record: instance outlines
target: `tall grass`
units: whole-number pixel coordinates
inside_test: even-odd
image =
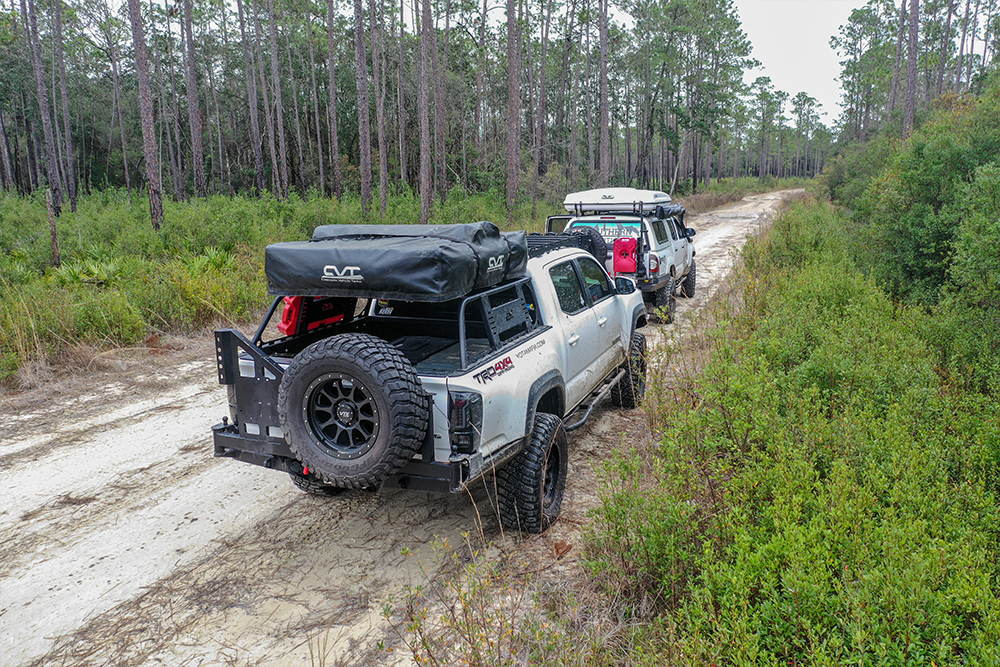
[[[217,324],[248,323],[269,303],[263,271],[263,250],[268,243],[309,238],[316,225],[366,223],[412,224],[419,221],[419,201],[409,196],[389,197],[385,216],[375,212],[363,217],[359,199],[330,200],[313,193],[283,201],[267,196],[260,199],[217,196],[186,202],[165,201],[165,224],[160,233],[153,232],[146,207],[132,204],[124,191],[108,190],[80,200],[77,214],[66,212],[57,221],[62,267],[51,267],[51,243],[42,199],[0,196],[0,386],[17,386],[17,371],[28,364],[58,365],[74,347],[84,345],[97,350],[140,345],[151,332],[186,332]],[[494,220],[503,228],[542,229],[546,206],[532,220],[528,204],[518,207],[510,224],[500,196],[467,194],[455,189],[444,202],[435,202],[433,223]]]

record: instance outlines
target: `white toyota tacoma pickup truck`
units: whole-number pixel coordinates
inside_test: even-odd
[[[274,303],[252,339],[233,329],[215,331],[218,375],[229,394],[230,414],[213,428],[214,454],[289,473],[297,487],[311,493],[333,495],[346,488],[404,488],[457,492],[489,474],[495,474],[501,522],[511,529],[543,532],[558,517],[565,487],[568,461],[566,430],[582,425],[595,405],[608,393],[618,407],[637,407],[645,393],[645,338],[636,330],[646,324],[646,309],[632,279],[613,279],[588,251],[592,240],[585,234],[502,233],[491,222],[466,225],[400,226],[351,225],[318,227],[311,241],[276,244],[266,250],[266,270]],[[282,304],[281,324],[269,324]],[[279,336],[263,340],[275,327]]]
[[[676,306],[675,296],[694,297],[696,281],[695,251],[692,240],[696,231],[684,225],[685,209],[663,192],[630,188],[605,188],[567,194],[563,205],[570,214],[551,216],[547,219],[546,232],[593,229],[603,240],[607,254],[606,267],[612,276],[627,276],[634,279],[651,308],[651,314],[668,323],[672,322]]]

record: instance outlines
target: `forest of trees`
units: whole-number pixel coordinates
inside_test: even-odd
[[[995,0],[872,1],[853,13],[831,42],[842,58],[843,113],[831,131],[815,98],[778,91],[767,76],[745,85],[745,74],[757,67],[732,0],[636,0],[612,6],[605,0],[508,0],[505,5],[445,0],[393,4],[380,0],[315,3],[308,0],[182,0],[114,5],[107,0],[13,0],[0,17],[0,187],[25,194],[50,185],[57,216],[62,205],[75,207],[77,194],[113,187],[148,191],[154,227],[159,224],[161,192],[178,200],[217,194],[270,192],[280,200],[293,191],[359,196],[364,209],[385,204],[388,191],[420,195],[423,221],[452,188],[505,193],[507,204],[584,187],[624,183],[689,193],[722,177],[810,176],[822,169],[836,135],[843,141],[866,138],[889,121],[907,128],[939,95],[975,89],[995,60],[1000,31]]]
[[[25,194],[51,184],[57,216],[61,203],[74,207],[78,193],[117,187],[148,190],[156,226],[160,192],[181,201],[195,195],[272,192],[278,198],[313,189],[332,196],[359,195],[366,210],[378,200],[384,211],[387,191],[420,194],[425,220],[435,198],[443,199],[451,188],[506,193],[507,202],[611,183],[691,191],[722,177],[814,175],[823,165],[832,140],[814,98],[777,91],[766,76],[747,86],[743,74],[757,65],[731,0],[640,0],[610,7],[607,0],[510,0],[504,5],[446,0],[407,3],[288,0],[209,0],[113,4],[105,0],[12,0],[0,23],[0,186]]]
[[[843,59],[841,76],[843,115],[839,123],[842,143],[871,137],[888,123],[901,124],[907,137],[913,126],[915,115],[928,110],[936,99],[943,95],[981,91],[988,72],[994,69],[1000,40],[1000,17],[997,0],[899,0],[896,5],[887,0],[871,0],[863,7],[855,10],[830,42]]]

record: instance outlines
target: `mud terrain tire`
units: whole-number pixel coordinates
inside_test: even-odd
[[[687,298],[692,298],[695,296],[696,282],[696,263],[693,259],[688,273],[682,282],[680,288],[680,294]]]
[[[278,412],[285,438],[296,457],[324,483],[341,488],[375,487],[406,464],[423,443],[428,426],[428,401],[415,370],[401,352],[380,338],[365,334],[352,333],[330,337],[307,347],[292,360],[279,385]]]
[[[593,227],[582,226],[580,227],[571,227],[569,232],[587,237],[588,243],[587,251],[604,267],[608,257],[608,253],[607,244],[603,236]]]
[[[568,447],[566,433],[561,420],[556,415],[539,412],[536,416],[529,442],[513,460],[497,472],[499,510],[501,522],[506,528],[531,533],[542,533],[558,518],[565,490],[568,461]]]
[[[646,342],[643,334],[637,332],[632,335],[627,363],[626,373],[612,389],[611,394],[613,405],[627,409],[635,408],[640,406],[645,395],[647,366],[646,357]]]
[[[651,293],[651,304],[653,308],[650,314],[650,319],[655,322],[669,324],[673,323],[676,310],[676,300],[674,296],[675,286],[675,279],[671,276],[667,284],[662,288],[656,290]]]

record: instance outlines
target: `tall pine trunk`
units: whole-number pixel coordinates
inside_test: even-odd
[[[127,154],[127,146],[120,88],[120,71],[116,48],[108,32],[108,54],[111,61],[112,71],[114,113],[118,119],[120,141],[123,154],[122,157],[125,182],[130,201],[132,192],[128,159]],[[113,119],[112,128],[114,123]]]
[[[177,91],[174,65],[172,32],[168,13],[166,34],[167,38],[167,46],[169,57],[169,72],[171,88],[171,118],[179,172],[180,192],[179,198],[187,199],[187,193],[185,167],[181,140],[180,121],[180,113],[178,103],[179,96]]]
[[[259,17],[259,13],[255,1],[251,0],[250,8],[253,16],[255,39],[255,46],[257,70],[265,113],[265,123],[268,140],[268,151],[271,167],[271,183],[272,190],[276,197],[282,198],[282,192],[277,153],[273,110],[271,106],[261,44],[263,40]]]
[[[334,27],[335,25],[334,0],[327,0],[328,65],[329,89],[329,102],[328,113],[330,129],[331,158],[332,162],[334,183],[334,196],[340,198],[342,194],[342,183],[340,162],[336,88],[336,51]]]
[[[901,0],[900,7],[900,12],[897,33],[896,49],[893,74],[890,93],[889,104],[889,110],[890,114],[896,110],[899,77],[901,66],[906,20],[906,6],[907,0]]]
[[[321,128],[322,124],[319,107],[319,99],[315,70],[316,69],[312,25],[312,16],[311,11],[307,18],[307,23],[309,52],[311,95],[313,106],[313,113],[316,125],[315,129],[316,133],[317,157],[319,180],[319,189],[321,193],[326,193],[325,169]]]
[[[963,63],[970,13],[971,0],[966,0],[965,14],[963,20],[959,51],[956,63],[955,78],[953,90],[957,92],[961,89],[961,83],[963,67]]]
[[[973,16],[972,25],[970,35],[970,39],[967,68],[967,73],[965,79],[964,90],[968,91],[971,85],[972,75],[975,59],[975,43],[978,30],[978,21],[980,10],[980,0],[976,0],[972,16]]]
[[[159,231],[163,218],[162,188],[157,149],[151,85],[150,81],[148,57],[139,0],[128,0],[128,8],[136,60],[136,76],[139,92],[140,110],[144,152],[146,165],[147,188],[150,205],[151,220],[154,230]]]
[[[421,224],[428,224],[430,215],[433,190],[431,167],[431,145],[429,108],[430,104],[429,93],[429,40],[433,38],[433,30],[430,0],[422,0],[419,41],[418,112],[420,155],[419,184],[421,203]]]
[[[166,145],[171,174],[171,182],[175,200],[181,200],[181,181],[179,173],[179,166],[174,148],[174,142],[172,136],[172,118],[166,102],[166,89],[159,57],[154,59],[154,73],[157,83],[159,94],[160,117],[162,121],[161,130],[166,133]],[[153,0],[150,0],[149,12],[151,41],[155,44],[157,40],[156,33],[155,12]],[[161,138],[160,145],[164,143]]]
[[[608,0],[598,0],[599,8],[599,32],[600,48],[599,81],[600,91],[600,138],[599,159],[600,163],[599,180],[599,187],[608,187],[611,170],[610,159],[610,142],[609,127],[610,121],[608,91]]]
[[[372,37],[372,64],[374,91],[376,106],[376,126],[379,157],[379,198],[380,212],[384,217],[387,207],[388,159],[385,132],[385,90],[386,86],[384,53],[382,39],[382,21],[381,8],[378,17],[376,14],[374,1],[369,1],[369,7],[370,29]]]
[[[251,141],[254,160],[255,182],[256,193],[259,195],[265,189],[262,137],[260,131],[258,101],[256,81],[253,71],[254,67],[250,49],[248,47],[243,6],[242,0],[237,0],[237,6],[244,63],[244,74],[246,81],[247,94],[250,119]]]
[[[53,210],[56,217],[60,214],[62,199],[56,149],[47,90],[45,84],[45,74],[43,68],[37,22],[33,0],[29,0],[26,7],[25,0],[21,0],[21,8],[28,21],[28,36],[30,56],[35,79],[37,96],[39,105],[46,151],[47,173],[49,184],[53,192]]]
[[[919,0],[910,0],[910,14],[906,88],[904,102],[904,117],[903,138],[908,138],[912,132],[914,123],[917,71],[918,44]]]
[[[517,11],[519,7],[516,0],[507,0],[506,8],[507,16],[507,37],[508,99],[507,167],[506,202],[508,212],[508,220],[513,221],[514,207],[519,188],[520,152],[520,118],[521,106],[520,89],[521,83],[520,40]]]
[[[6,129],[2,113],[0,113],[0,165],[3,169],[3,178],[2,187],[13,192],[16,188],[16,179],[10,154]]]
[[[366,45],[364,31],[364,15],[362,7],[362,0],[354,0],[356,81],[358,98],[358,116],[359,148],[360,152],[359,163],[362,214],[367,215],[371,204],[372,194],[370,108],[368,78],[366,59]]]
[[[534,147],[534,158],[532,174],[532,215],[535,215],[537,202],[540,173],[542,168],[546,109],[546,86],[548,38],[552,7],[551,0],[544,10],[545,16],[541,32],[541,45],[539,69],[539,90],[535,118]]]
[[[281,199],[288,199],[289,183],[286,134],[284,121],[283,98],[280,81],[280,74],[278,58],[277,33],[274,6],[274,0],[268,0],[269,40],[271,52],[271,66],[272,84],[275,106],[275,130],[278,141],[278,163],[280,195]]]
[[[400,173],[400,184],[409,184],[407,159],[406,116],[403,83],[405,31],[404,3],[400,0],[400,10],[399,19],[400,23],[399,42],[399,52],[397,74],[397,101],[399,136]]]
[[[184,0],[184,18],[183,25],[185,45],[184,51],[185,61],[185,85],[187,92],[189,122],[192,146],[192,169],[194,178],[195,192],[200,197],[207,197],[207,192],[204,168],[203,131],[198,89],[192,26],[192,0]]]
[[[71,120],[64,54],[62,28],[62,3],[59,1],[54,3],[55,9],[55,19],[56,34],[55,45],[59,76],[63,121],[63,137],[65,149],[65,164],[64,169],[67,192],[70,200],[71,210],[74,214],[77,210],[77,190],[75,170],[75,158],[73,148],[71,128]]]
[[[956,3],[954,0],[948,0],[948,9],[945,29],[940,47],[940,53],[936,85],[935,91],[937,96],[941,95],[943,91],[944,75],[952,38],[951,33],[952,21]]]
[[[306,188],[305,179],[305,167],[303,141],[301,130],[302,124],[299,120],[300,116],[300,109],[298,101],[299,96],[295,78],[295,73],[293,65],[291,42],[286,14],[286,19],[283,23],[283,27],[286,33],[286,52],[289,69],[289,79],[292,89],[293,111],[293,124],[295,127],[298,182],[300,192],[304,193]]]

